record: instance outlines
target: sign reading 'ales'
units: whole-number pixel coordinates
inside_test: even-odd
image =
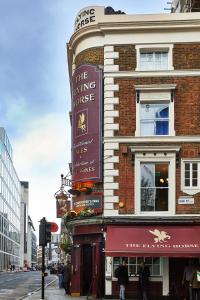
[[[78,182],[88,180],[93,180],[98,182],[102,182],[101,165],[101,103],[102,93],[101,88],[102,72],[96,66],[85,64],[78,67],[75,71],[72,79],[73,83],[72,102],[72,165],[73,173],[72,171],[73,181]]]

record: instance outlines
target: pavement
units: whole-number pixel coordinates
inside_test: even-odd
[[[44,295],[44,299],[47,300],[86,300],[86,296],[78,297],[74,297],[67,295],[65,295],[65,291],[63,288],[59,288],[58,285],[58,280],[57,278],[54,280],[45,287]],[[18,299],[16,300],[23,300],[21,299],[32,300],[38,300],[42,299],[41,296],[41,289],[39,289],[31,294]]]

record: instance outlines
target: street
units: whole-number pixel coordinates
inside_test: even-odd
[[[41,286],[41,271],[32,271],[28,272],[10,272],[0,273],[0,300],[15,300],[20,299],[24,296],[40,288]],[[56,277],[55,275],[51,275],[49,274],[45,279],[45,284],[49,284],[48,283],[53,281]]]

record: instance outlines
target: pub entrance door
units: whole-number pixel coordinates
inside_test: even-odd
[[[91,244],[83,244],[82,246],[81,265],[81,295],[87,295],[89,291],[91,285],[92,279],[92,248]]]

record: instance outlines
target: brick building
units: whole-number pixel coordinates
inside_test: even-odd
[[[109,7],[87,7],[78,13],[73,34],[67,46],[68,52],[68,62],[72,91],[72,156],[73,202],[77,217],[71,216],[66,221],[66,225],[73,238],[72,257],[72,282],[71,291],[72,295],[85,295],[89,293],[96,295],[100,292],[106,296],[116,297],[118,291],[114,271],[123,259],[127,261],[131,284],[128,285],[127,297],[138,297],[138,268],[141,260],[145,260],[151,271],[149,291],[153,299],[171,294],[176,281],[179,295],[183,295],[181,281],[184,267],[190,258],[197,262],[200,255],[200,84],[200,13],[140,15],[127,15],[120,11],[115,11]]]

